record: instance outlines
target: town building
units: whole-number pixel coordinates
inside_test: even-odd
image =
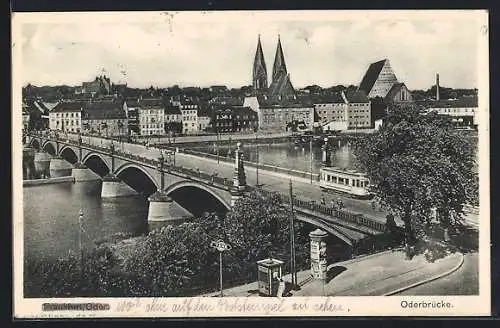
[[[391,88],[385,97],[385,103],[389,105],[389,104],[400,103],[405,103],[412,102],[413,98],[410,91],[408,89],[404,83],[395,83]]]
[[[348,129],[366,129],[371,128],[371,103],[363,90],[359,90],[354,92],[346,94],[346,98],[348,106]]]
[[[139,123],[139,104],[138,99],[134,98],[128,98],[124,100],[123,108],[126,114],[128,130],[130,135],[138,135],[140,134]]]
[[[242,132],[246,133],[253,132],[257,131],[258,127],[258,117],[257,112],[253,111],[250,107],[236,106],[232,107],[233,127],[233,132]]]
[[[317,122],[323,126],[332,122],[342,122],[347,124],[348,118],[348,103],[344,93],[340,92],[327,95],[318,95],[310,96],[317,116]]]
[[[472,97],[463,97],[458,99],[454,99],[424,102],[419,104],[427,108],[427,112],[436,112],[437,114],[450,117],[453,123],[458,127],[468,127],[473,128],[477,127],[478,121],[478,99],[476,95]]]
[[[280,37],[278,34],[278,42],[273,66],[272,81],[269,87],[267,94],[268,99],[279,102],[284,101],[296,100],[297,99],[295,91],[290,79],[290,75],[287,70],[281,43]]]
[[[92,94],[92,96],[99,95],[109,95],[111,92],[112,85],[111,84],[110,78],[105,76],[106,75],[100,75],[102,76],[98,76],[93,80],[95,81],[88,82],[84,82],[83,81],[81,90],[79,90],[80,93],[87,94]]]
[[[188,98],[184,98],[179,101],[178,105],[181,112],[183,128],[182,132],[185,134],[195,134],[199,131],[198,114],[198,104]]]
[[[198,123],[199,125],[198,130],[201,132],[205,132],[209,130],[211,126],[212,111],[208,107],[204,106],[198,108],[197,116],[198,118]]]
[[[78,133],[82,131],[82,112],[85,106],[85,102],[77,101],[60,101],[49,113],[49,129],[67,132]]]
[[[139,131],[140,135],[149,136],[153,135],[156,136],[165,135],[165,128],[164,124],[165,116],[165,111],[163,102],[161,98],[151,98],[149,99],[138,99],[138,115]]]
[[[124,136],[128,136],[128,121],[126,113],[120,101],[91,101],[84,103],[81,119],[82,132],[87,133],[96,134],[107,137]]]
[[[233,111],[231,106],[218,106],[212,108],[212,113],[213,117],[211,121],[211,131],[218,133],[228,133],[233,132]]]
[[[24,109],[29,117],[28,122],[28,130],[43,130],[49,128],[49,113],[51,109],[55,107],[56,104],[47,103],[43,102],[40,98],[35,99],[31,98],[32,99],[27,99],[23,102],[25,107]]]
[[[258,119],[258,126],[259,130],[271,132],[283,132],[287,131],[291,123],[303,123],[308,130],[312,130],[314,121],[314,107],[311,105],[293,104],[295,103],[285,104],[286,103],[278,104],[274,104],[264,103],[259,106]]]
[[[260,35],[259,34],[257,48],[254,60],[253,69],[253,86],[254,90],[258,91],[263,90],[267,90],[268,86],[267,70],[264,57],[260,39]]]
[[[359,86],[358,90],[364,91],[368,98],[373,98],[378,97],[385,98],[393,86],[394,84],[398,83],[397,78],[392,68],[388,59],[384,59],[371,64],[365,74]]]
[[[164,113],[165,131],[167,134],[178,134],[182,133],[182,114],[179,106],[174,106],[169,103],[165,105]]]

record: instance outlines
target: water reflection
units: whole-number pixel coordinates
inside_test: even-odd
[[[291,169],[309,172],[311,169],[311,154],[309,144],[277,143],[261,143],[259,144],[247,144],[243,147],[244,157],[248,161],[256,162],[258,157],[259,163],[283,167]],[[333,146],[331,160],[333,165],[342,168],[355,169],[356,160],[349,143],[344,143],[339,146],[337,145]],[[313,172],[318,173],[321,166],[322,152],[320,147],[315,146],[312,150],[312,168]],[[217,155],[217,144],[212,145],[190,146],[189,149]],[[228,153],[232,155],[235,148],[235,144],[229,145],[220,145],[218,149],[219,156],[227,157]]]
[[[78,236],[79,232],[78,219],[80,208],[84,215],[84,227],[83,242],[85,247],[89,247],[95,242],[116,233],[122,233],[136,235],[146,232],[148,228],[147,223],[148,202],[145,196],[119,198],[108,200],[100,199],[101,181],[93,181],[91,182],[67,183],[28,187],[23,189],[24,203],[24,249],[26,257],[56,257],[66,254],[69,250],[78,251]]]

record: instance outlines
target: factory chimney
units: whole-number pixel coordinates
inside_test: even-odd
[[[439,101],[440,99],[439,81],[439,73],[436,73],[436,101]]]

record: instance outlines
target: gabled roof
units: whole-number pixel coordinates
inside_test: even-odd
[[[257,113],[249,107],[238,106],[234,106],[236,107],[233,107],[233,112],[234,114],[245,115],[256,115]]]
[[[281,74],[277,79],[272,82],[269,88],[269,96],[271,97],[275,97],[281,95],[285,95],[295,94],[295,92],[293,86],[291,82],[288,74]]]
[[[360,90],[359,90],[352,92],[348,92],[346,95],[346,97],[349,103],[369,103],[370,101],[365,92],[366,91]]]
[[[426,108],[469,108],[478,107],[478,96],[473,96],[471,97],[464,97],[457,99],[453,99],[434,101],[426,101],[416,102],[420,105],[422,105]]]
[[[168,115],[181,115],[181,111],[178,106],[166,105],[165,108],[164,113]]]
[[[51,111],[51,113],[54,112],[79,112],[84,108],[85,104],[85,102],[81,101],[62,101],[57,104]]]
[[[142,108],[140,109],[153,108],[162,108],[164,107],[164,103],[162,99],[160,98],[148,98],[144,99],[140,99],[138,102],[137,107]]]
[[[363,78],[358,89],[361,90],[365,91],[366,94],[369,94],[379,75],[383,67],[387,60],[388,59],[384,59],[371,64],[370,65]]]
[[[85,107],[83,109],[83,119],[126,119],[126,114],[119,102],[111,101],[100,101],[98,102],[89,102],[85,103]]]
[[[345,102],[340,92],[336,92],[331,94],[317,95],[316,94],[310,95],[310,98],[313,103],[313,104],[317,104],[338,103],[345,103]]]

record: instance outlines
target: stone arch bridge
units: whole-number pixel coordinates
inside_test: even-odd
[[[243,163],[240,156],[241,150],[236,151],[233,179],[224,178],[193,168],[177,166],[171,160],[168,153],[166,157],[159,154],[157,158],[134,155],[133,147],[145,147],[141,145],[127,145],[128,149],[124,151],[119,149],[112,143],[103,143],[102,146],[85,142],[81,138],[74,140],[31,134],[26,137],[26,144],[39,151],[35,154],[49,154],[51,172],[65,171],[66,176],[70,174],[75,178],[75,182],[102,179],[101,198],[131,196],[141,193],[150,194],[148,220],[153,221],[162,221],[176,219],[185,219],[190,216],[201,214],[200,210],[189,205],[200,204],[203,209],[223,213],[227,212],[238,198],[244,197],[245,192],[254,189],[246,184]],[[313,204],[294,197],[293,202],[297,219],[312,224],[341,240],[354,252],[361,249],[375,249],[385,228],[382,223],[368,219],[359,214],[354,214],[344,211],[339,211],[317,204]],[[288,195],[279,194],[285,204],[290,202]],[[274,191],[258,189],[264,193],[274,193]]]

